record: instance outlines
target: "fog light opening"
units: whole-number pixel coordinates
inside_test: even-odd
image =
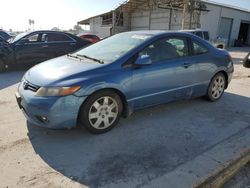
[[[36,116],[36,117],[40,122],[44,123],[48,123],[49,121],[47,117],[45,116]]]

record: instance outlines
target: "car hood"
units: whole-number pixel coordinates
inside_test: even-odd
[[[97,63],[92,61],[75,59],[67,56],[64,56],[57,58],[46,61],[37,65],[32,68],[25,74],[24,79],[33,84],[39,86],[70,86],[85,79],[86,79],[86,72],[97,68],[103,66],[103,65]]]

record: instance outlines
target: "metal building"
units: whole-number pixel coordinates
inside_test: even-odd
[[[115,10],[83,20],[78,22],[77,24],[90,25],[90,32],[101,37],[106,37],[121,32],[135,30],[170,30],[193,29],[200,29],[209,31],[211,39],[222,38],[227,40],[230,46],[237,44],[250,45],[250,10],[223,4],[216,3],[209,0],[129,0],[119,5]]]

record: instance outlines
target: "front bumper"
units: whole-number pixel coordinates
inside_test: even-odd
[[[234,70],[234,64],[232,61],[232,65],[228,67],[227,71],[228,77],[228,84],[232,81]]]
[[[62,97],[37,97],[34,92],[29,90],[25,90],[20,86],[16,94],[16,98],[19,106],[23,112],[27,120],[32,124],[39,125],[37,126],[55,129],[61,129],[68,128],[68,129],[76,127],[77,123],[77,119],[79,110],[83,102],[85,101],[86,97],[80,97],[73,95]]]

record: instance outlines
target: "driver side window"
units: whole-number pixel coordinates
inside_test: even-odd
[[[148,55],[151,59],[153,64],[154,63],[163,61],[177,58],[187,56],[188,54],[188,47],[187,42],[185,38],[177,37],[169,37],[167,38],[161,39],[156,41],[150,45],[141,52],[140,51],[139,56],[146,55]]]
[[[35,35],[31,35],[27,37],[28,42],[31,43],[39,42],[39,34],[33,34]]]

